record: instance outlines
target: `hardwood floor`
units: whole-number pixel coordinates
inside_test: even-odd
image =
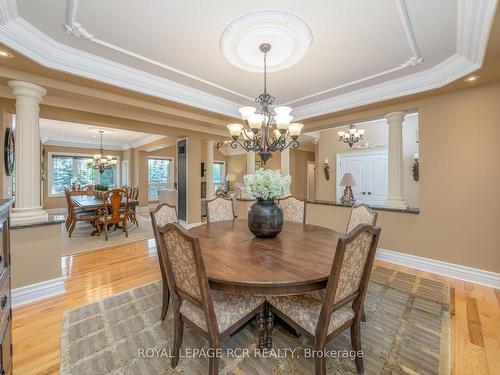
[[[71,256],[63,257],[61,263],[63,274],[66,279],[66,294],[14,310],[13,319],[14,375],[45,374],[59,374],[59,339],[63,312],[71,309],[161,278],[155,248],[148,245],[155,245],[153,240],[132,243],[94,252]],[[452,312],[452,374],[498,374],[500,370],[500,291],[490,288],[446,278],[452,288],[451,292]],[[445,279],[436,275],[378,261],[377,264],[434,279]]]

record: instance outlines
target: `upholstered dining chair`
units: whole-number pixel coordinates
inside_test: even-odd
[[[360,325],[362,308],[381,230],[367,224],[358,226],[352,231],[339,239],[326,289],[296,296],[268,297],[268,301],[276,315],[285,321],[312,341],[315,350],[323,351],[328,341],[346,329],[350,328],[351,343],[354,351],[359,352],[361,348]],[[315,375],[326,375],[326,364],[325,357],[317,355],[315,359]],[[362,356],[356,356],[355,361],[358,372],[363,374],[364,368]]]
[[[221,197],[217,197],[210,200],[205,200],[206,208],[207,222],[210,223],[222,221],[233,220],[235,219],[234,208],[233,200],[231,199]]]
[[[354,228],[360,224],[367,224],[373,226],[375,226],[377,219],[377,213],[364,204],[359,204],[351,209],[350,215],[347,227],[346,232],[347,233],[354,229]]]
[[[84,192],[80,190],[71,191],[65,188],[65,195],[67,203],[68,211],[67,217],[65,222],[66,228],[69,234],[69,237],[71,237],[76,225],[77,221],[84,222],[88,222],[97,227],[98,225],[98,217],[96,213],[90,212],[86,212],[80,209],[76,208],[71,197],[74,196],[80,196],[84,195]]]
[[[128,237],[127,219],[128,219],[129,211],[128,203],[129,199],[126,191],[121,189],[113,189],[105,193],[102,198],[104,205],[104,210],[99,215],[98,230],[100,234],[100,226],[104,226],[105,240],[108,241],[108,232],[109,226],[113,224],[116,226],[121,223],[121,228],[125,233],[126,237]]]
[[[176,207],[165,203],[158,205],[156,209],[150,212],[150,214],[153,230],[159,261],[163,287],[163,294],[161,318],[162,322],[165,318],[168,310],[170,296],[167,277],[166,276],[166,272],[162,258],[162,252],[160,251],[159,236],[158,228],[170,223],[174,222],[178,223],[178,219]]]
[[[306,217],[306,202],[292,196],[291,196],[278,200],[278,205],[282,208],[283,212],[284,221],[287,221],[299,223],[305,223]]]
[[[265,301],[264,297],[229,294],[210,289],[198,238],[184,229],[178,223],[171,223],[158,228],[160,244],[171,294],[174,314],[174,333],[173,356],[171,362],[172,367],[176,368],[179,358],[179,351],[182,344],[184,324],[188,324],[202,335],[208,339],[210,347],[214,350],[220,348],[222,338],[232,334],[262,310]],[[209,374],[214,375],[218,373],[218,359],[213,355],[209,360]]]

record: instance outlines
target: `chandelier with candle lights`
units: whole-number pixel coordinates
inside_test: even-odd
[[[265,42],[259,46],[259,50],[264,54],[264,92],[258,96],[254,101],[262,107],[259,111],[254,107],[250,106],[246,106],[239,108],[244,124],[238,123],[234,123],[227,125],[232,139],[225,142],[221,142],[217,144],[218,148],[225,145],[235,149],[239,146],[248,152],[256,152],[264,163],[268,160],[273,152],[280,152],[288,148],[299,148],[299,142],[297,141],[304,124],[296,123],[291,123],[293,118],[290,114],[292,108],[285,106],[272,107],[276,99],[267,92],[267,53],[271,50],[271,45]]]
[[[353,145],[359,141],[363,139],[364,134],[365,130],[363,129],[357,129],[355,125],[350,125],[347,131],[340,131],[338,132],[339,138],[339,142],[344,142],[348,144],[351,149]]]
[[[93,158],[87,161],[87,167],[98,170],[101,176],[105,170],[111,169],[116,167],[118,160],[110,155],[105,155],[102,144],[102,138],[104,131],[99,129],[100,137],[100,148],[97,153],[93,155]]]

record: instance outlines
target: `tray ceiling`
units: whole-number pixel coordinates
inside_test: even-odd
[[[280,10],[293,14],[306,22],[312,33],[313,41],[304,57],[293,66],[268,74],[268,89],[277,99],[277,104],[289,104],[296,109],[292,115],[304,118],[438,87],[480,68],[497,0],[364,0],[348,1],[316,0],[312,2],[301,1],[263,0],[246,1],[218,0],[216,8],[213,1],[193,0],[153,0],[146,2],[131,0],[37,0],[17,0],[1,0],[0,5],[0,41],[49,67],[99,80],[122,87],[229,115],[237,115],[237,105],[250,103],[262,90],[262,74],[239,69],[225,59],[219,45],[222,32],[231,22],[249,13],[268,10]]]

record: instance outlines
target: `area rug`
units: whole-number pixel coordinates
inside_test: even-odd
[[[90,235],[94,229],[91,224],[83,222],[78,222],[70,239],[63,223],[61,228],[62,244],[62,256],[67,255],[115,246],[124,244],[154,238],[150,220],[137,215],[138,225],[129,223],[128,228],[128,239],[121,229],[111,230],[108,234],[108,241],[105,240],[104,232],[98,236],[92,236]]]
[[[185,327],[181,356],[177,369],[171,369],[169,356],[173,337],[173,320],[170,312],[165,322],[160,322],[161,282],[154,282],[65,313],[61,338],[61,375],[100,374],[208,374],[207,341],[192,329]],[[450,370],[450,318],[449,286],[443,283],[418,277],[379,266],[374,268],[370,283],[365,306],[367,322],[362,324],[362,343],[366,374],[448,374]],[[296,338],[278,325],[273,332],[273,350],[265,354],[255,351],[257,333],[254,321],[236,334],[224,340],[219,368],[221,374],[314,374],[314,361],[309,355],[310,342],[303,337]],[[357,374],[354,362],[347,354],[351,350],[349,329],[328,343],[328,353],[337,353],[337,358],[327,358],[327,374]]]

